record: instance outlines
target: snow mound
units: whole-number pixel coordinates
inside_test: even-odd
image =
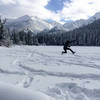
[[[39,92],[33,91],[27,89],[21,88],[6,84],[2,83],[0,83],[0,100],[51,100],[48,96],[44,94]]]

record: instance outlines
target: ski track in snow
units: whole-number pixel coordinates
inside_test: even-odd
[[[67,73],[55,72],[51,72],[47,71],[49,72],[42,70],[38,70],[31,68],[21,65],[20,66],[20,67],[31,73],[33,73],[33,75],[39,75],[46,76],[46,75],[58,77],[67,77],[76,78],[83,79],[87,79],[100,80],[100,75],[92,74],[77,74]]]
[[[14,76],[15,78],[18,77],[15,83],[15,80],[9,81],[9,84],[11,81],[11,84],[17,83],[17,85],[27,88],[39,90],[45,93],[50,96],[54,97],[57,100],[100,100],[100,86],[93,83],[93,82],[97,82],[97,84],[100,84],[100,67],[99,58],[100,60],[99,52],[100,48],[99,47],[95,48],[99,50],[95,51],[93,47],[87,47],[86,48],[78,47],[78,49],[75,48],[77,47],[73,47],[73,49],[76,49],[77,54],[73,55],[72,54],[68,52],[68,54],[62,55],[60,53],[62,49],[61,48],[63,47],[56,47],[36,46],[38,47],[32,46],[16,46],[8,49],[4,47],[0,47],[0,56],[1,56],[0,60],[4,62],[1,62],[0,65],[0,74],[1,76],[1,73],[6,80],[6,75]],[[8,61],[3,61],[4,58],[8,59],[6,60]],[[51,82],[44,83],[46,80]],[[88,50],[90,48],[91,51],[89,53]],[[81,81],[78,84],[77,80]],[[80,73],[78,73],[78,70],[80,70]],[[53,82],[53,79],[55,79],[55,82]],[[42,77],[38,79],[37,78],[37,77]],[[92,52],[91,48],[94,50]],[[5,81],[1,79],[0,81]],[[36,88],[34,85],[34,84],[37,86]],[[79,87],[79,84],[82,84],[82,86],[80,85]],[[89,86],[88,84],[90,84],[90,86]],[[88,86],[90,87],[88,88],[87,88]],[[77,50],[79,49],[80,51]],[[75,67],[75,72],[74,70]],[[82,71],[83,68],[83,73]],[[34,83],[37,82],[36,84]],[[43,81],[42,79],[43,77]],[[38,85],[39,83],[39,87]],[[91,85],[92,83],[92,87]],[[98,90],[97,88],[98,86]]]
[[[0,68],[0,73],[5,74],[16,74],[21,75],[25,75],[23,72],[13,71],[4,70]]]

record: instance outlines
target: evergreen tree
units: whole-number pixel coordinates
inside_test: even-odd
[[[6,19],[4,20],[2,20],[0,16],[0,45],[3,45],[9,47],[11,44],[10,36],[10,32],[8,28],[8,31],[5,27]]]

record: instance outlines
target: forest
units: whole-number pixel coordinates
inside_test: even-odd
[[[10,29],[5,28],[5,25],[6,21],[0,19],[0,45],[3,45],[1,44],[8,46],[13,44],[22,45],[63,45],[66,40],[71,40],[69,41],[76,40],[76,42],[72,43],[72,45],[77,46],[100,46],[100,20],[97,20],[90,24],[89,24],[86,26],[81,27],[72,31],[69,31],[67,32],[63,30],[58,30],[54,28],[50,30],[45,30],[41,32],[35,33],[31,32],[33,31],[28,30],[27,32],[23,30],[19,32],[16,32],[14,29],[11,33],[9,30]]]

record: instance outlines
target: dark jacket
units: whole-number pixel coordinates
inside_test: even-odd
[[[70,48],[70,41],[66,41],[64,44],[63,50],[64,48],[64,50],[68,48],[69,46]]]
[[[76,40],[70,41],[67,40],[64,44],[64,45],[63,49],[66,50],[69,46],[70,48],[70,44]]]

